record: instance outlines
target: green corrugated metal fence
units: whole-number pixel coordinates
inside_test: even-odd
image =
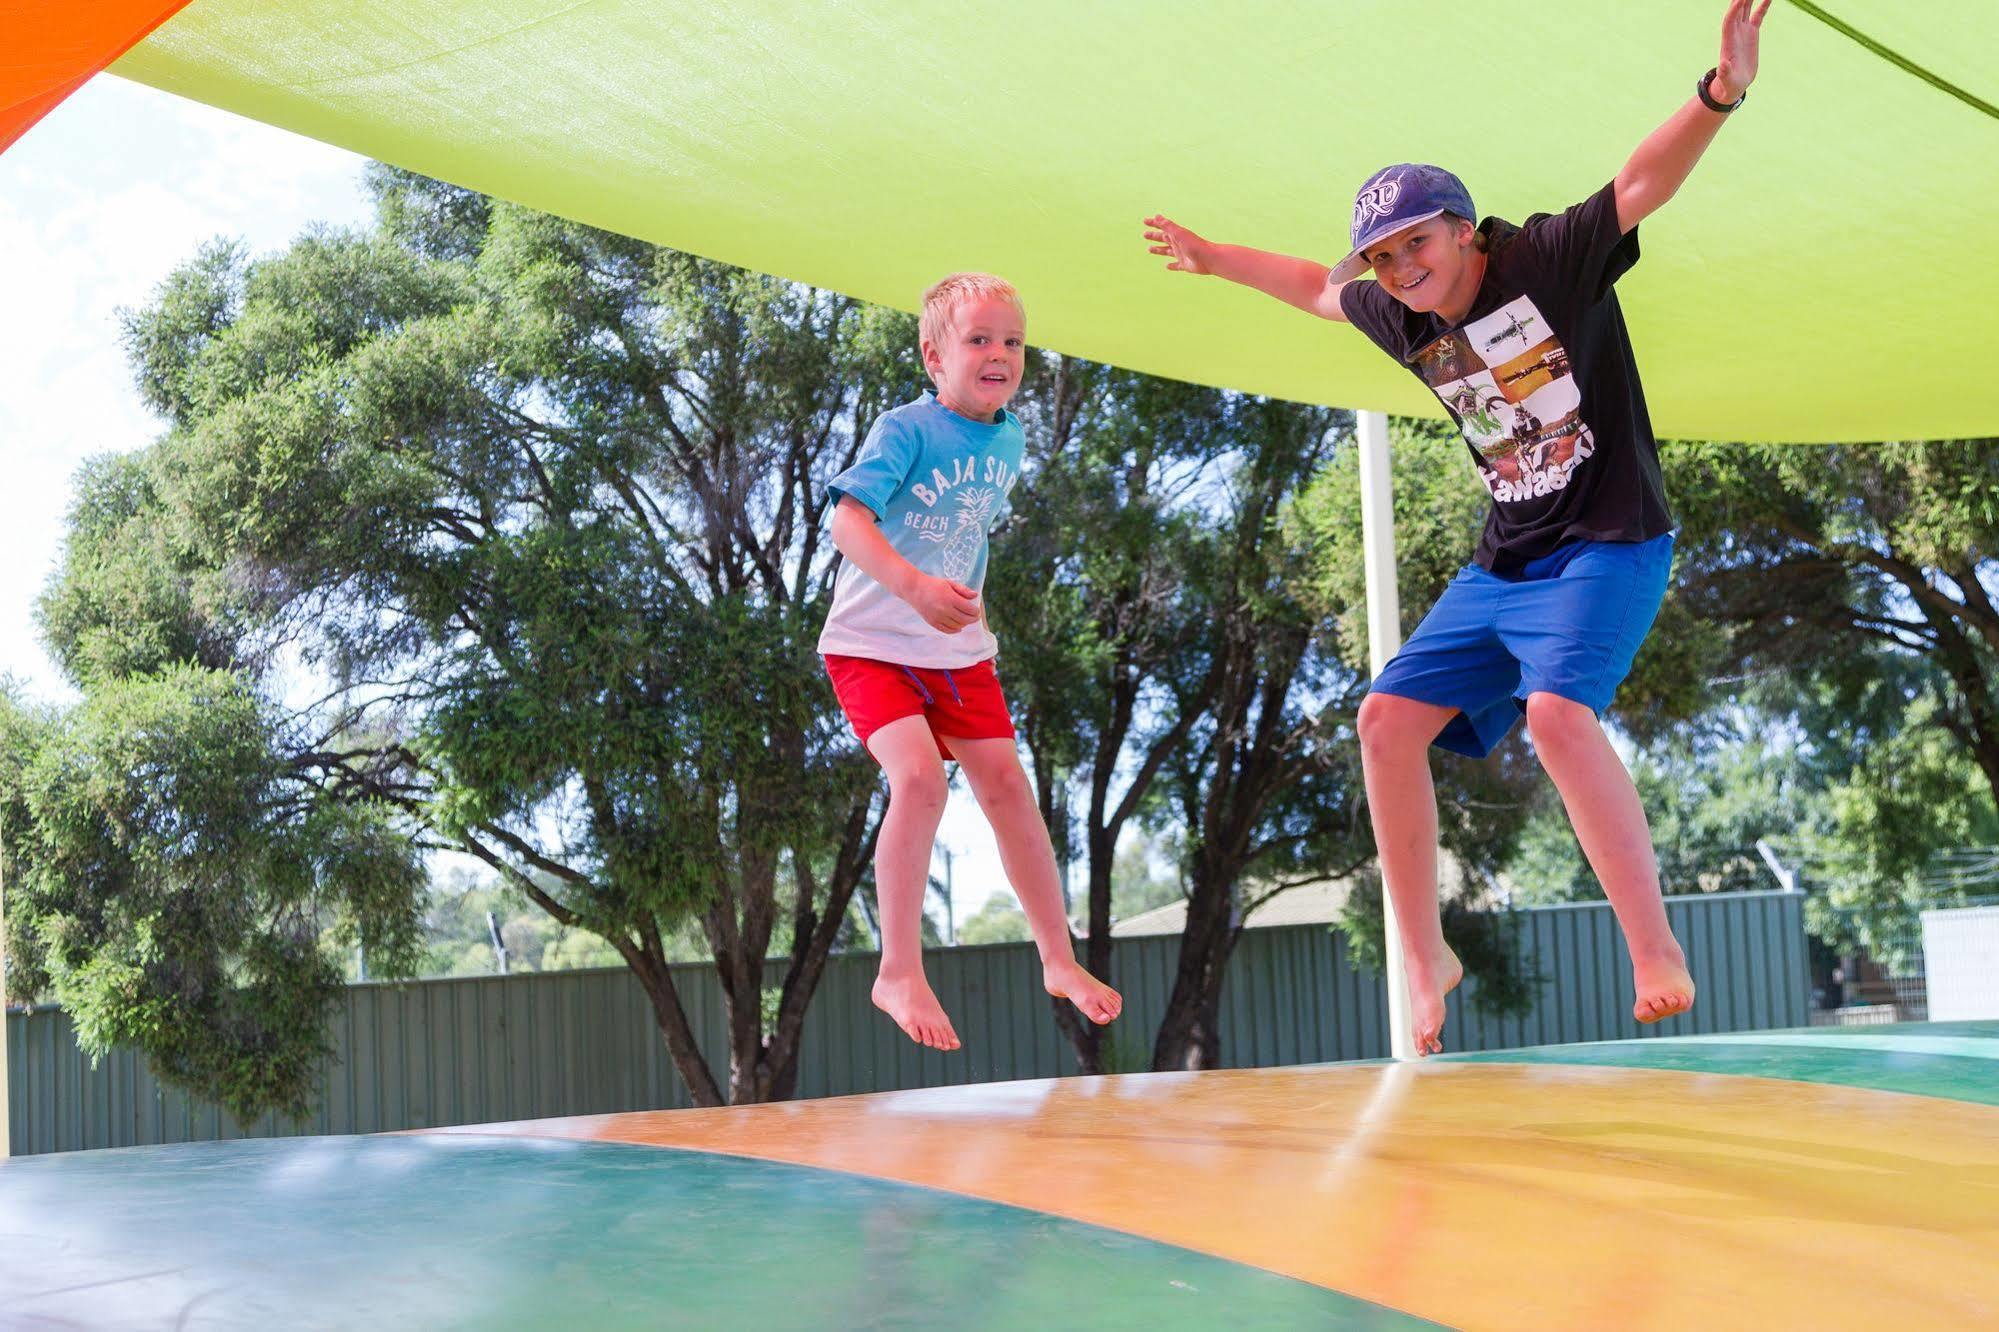
[[[15,1154],[235,1137],[364,1132],[688,1105],[638,984],[621,969],[353,986],[336,1014],[316,1111],[297,1122],[268,1117],[244,1128],[217,1109],[162,1088],[136,1053],[118,1050],[93,1067],[76,1046],[69,1015],[52,1008],[8,1016],[9,1091]],[[1602,903],[1522,911],[1520,942],[1524,963],[1547,976],[1534,1009],[1520,1019],[1495,1019],[1454,996],[1445,1037],[1455,1050],[1805,1025],[1809,999],[1801,895],[1773,892],[1668,898],[1668,911],[1703,990],[1692,1018],[1643,1029],[1632,1020],[1630,973],[1613,917]],[[925,961],[966,1047],[948,1056],[915,1047],[869,1004],[873,954],[833,957],[808,1017],[799,1082],[802,1097],[1066,1074],[1074,1066],[1041,990],[1033,947],[1023,944],[938,950]],[[1230,966],[1222,1011],[1224,1062],[1241,1067],[1380,1057],[1387,1053],[1382,978],[1350,967],[1342,940],[1325,927],[1309,925],[1246,930]],[[1179,939],[1168,936],[1119,940],[1113,977],[1127,999],[1110,1054],[1119,1069],[1143,1068],[1172,983]],[[727,1058],[720,995],[712,967],[686,964],[674,973],[692,1024],[719,1072]]]

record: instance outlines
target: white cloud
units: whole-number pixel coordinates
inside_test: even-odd
[[[142,306],[169,272],[214,236],[238,237],[257,253],[279,249],[311,222],[363,225],[370,213],[360,182],[363,161],[353,154],[114,78],[96,78],[0,157],[0,447],[9,461],[8,520],[0,525],[0,671],[20,678],[33,694],[54,700],[69,693],[35,638],[31,606],[57,556],[72,475],[88,456],[142,446],[158,431],[133,389],[119,338],[118,309]]]

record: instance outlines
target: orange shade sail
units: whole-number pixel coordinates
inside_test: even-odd
[[[0,153],[82,84],[188,4],[190,0],[32,0],[26,3],[0,3]]]

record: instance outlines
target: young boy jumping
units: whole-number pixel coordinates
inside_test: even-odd
[[[891,792],[875,856],[883,955],[871,998],[916,1042],[944,1051],[961,1044],[923,972],[919,928],[934,840],[947,799],[946,759],[957,760],[995,834],[1004,871],[1018,895],[1039,950],[1047,992],[1070,1000],[1095,1023],[1106,1024],[1121,1012],[1121,998],[1075,960],[1051,843],[1015,748],[1014,731],[992,662],[998,650],[981,602],[990,531],[1006,516],[1025,450],[1020,423],[1005,407],[1019,387],[1025,363],[1024,309],[1013,286],[991,275],[960,272],[926,291],[919,326],[921,356],[935,390],[878,418],[853,465],[828,483],[838,500],[830,532],[844,559],[819,645],[838,699],[856,734],[886,772]]]
[[[1637,225],[1674,195],[1755,78],[1766,1],[1732,0],[1725,10],[1719,60],[1688,101],[1640,145],[1611,183],[1559,215],[1536,214],[1520,226],[1477,215],[1458,177],[1433,166],[1405,163],[1376,172],[1357,194],[1351,228],[1353,250],[1336,266],[1205,240],[1161,215],[1147,219],[1145,236],[1172,271],[1215,275],[1252,287],[1324,318],[1351,323],[1434,390],[1462,431],[1492,502],[1476,554],[1372,685],[1358,718],[1368,802],[1387,890],[1401,926],[1417,1053],[1440,1052],[1446,995],[1462,980],[1462,966],[1441,935],[1436,872],[1437,811],[1427,747],[1485,757],[1525,714],[1537,755],[1556,785],[1578,838],[1616,913],[1634,961],[1635,1018],[1648,1024],[1690,1009],[1696,989],[1665,915],[1648,825],[1634,785],[1598,722],[1664,600],[1674,535],[1647,409],[1613,285],[1638,259]]]

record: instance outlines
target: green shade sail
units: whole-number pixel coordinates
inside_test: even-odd
[[[1513,217],[1563,207],[1604,184],[1716,59],[1720,0],[1413,6],[1394,0],[1176,5],[1028,0],[992,7],[905,0],[739,0],[726,6],[645,0],[198,0],[112,67],[118,74],[441,178],[620,232],[909,309],[936,276],[968,266],[1004,273],[1023,289],[1035,343],[1161,375],[1349,407],[1435,415],[1435,398],[1358,335],[1222,282],[1167,273],[1140,241],[1140,217],[1159,209],[1208,236],[1334,260],[1344,252],[1352,192],[1372,169],[1395,160],[1432,160],[1459,172],[1482,211]],[[1812,441],[1999,435],[1999,395],[1982,360],[1999,330],[1999,116],[1999,18],[1991,0],[1780,0],[1764,26],[1762,76],[1680,196],[1642,228],[1643,261],[1620,285],[1658,430],[1665,436]]]

